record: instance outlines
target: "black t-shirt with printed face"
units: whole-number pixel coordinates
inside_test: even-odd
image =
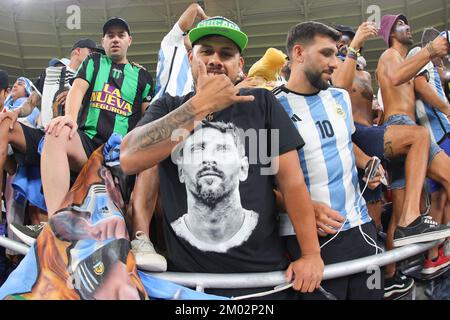
[[[170,156],[159,164],[160,192],[165,217],[164,230],[168,252],[169,271],[188,272],[227,273],[264,272],[283,270],[288,266],[284,245],[278,234],[277,215],[273,190],[275,186],[275,176],[260,173],[271,165],[267,160],[268,150],[281,155],[289,151],[299,149],[305,144],[287,114],[272,93],[264,89],[241,90],[240,95],[254,95],[254,102],[233,105],[228,108],[213,114],[212,126],[218,122],[231,123],[246,133],[245,154],[249,160],[248,175],[239,181],[240,204],[246,213],[241,226],[231,239],[218,243],[205,241],[189,228],[183,216],[188,212],[186,184],[180,182],[178,166],[171,160],[178,158]],[[213,157],[211,163],[224,162],[224,158],[233,147],[226,146],[219,131],[202,126],[203,133],[211,138],[202,138],[195,140],[194,135],[189,136],[196,143],[186,143],[182,154],[202,152],[203,163],[208,162],[205,157]],[[137,126],[146,124],[162,117],[174,110],[191,98],[193,92],[183,97],[173,97],[167,94],[153,102]],[[208,186],[212,185],[214,180],[227,181],[220,165],[216,174],[222,178],[214,177],[214,167],[205,165],[203,169],[191,172],[191,177],[198,182],[203,178],[203,183]],[[194,202],[201,198],[201,189],[191,188],[189,192]],[[270,149],[271,144],[277,146],[276,140],[280,141],[277,149]],[[206,155],[211,145],[214,151]],[[253,135],[250,129],[257,129]],[[205,178],[203,173],[212,175]]]

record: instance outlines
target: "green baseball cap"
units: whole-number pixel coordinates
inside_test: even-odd
[[[233,41],[237,45],[241,52],[245,49],[248,41],[248,38],[246,34],[242,32],[237,24],[226,18],[219,16],[215,16],[202,21],[198,23],[196,27],[189,31],[189,39],[193,45],[200,39],[206,36],[213,35],[218,35],[223,36]]]

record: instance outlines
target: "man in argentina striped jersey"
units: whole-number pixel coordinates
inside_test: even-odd
[[[337,68],[336,43],[340,38],[340,33],[324,24],[316,22],[305,22],[295,26],[290,30],[287,40],[287,50],[292,64],[291,77],[286,85],[272,90],[296,126],[300,134],[305,137],[305,148],[299,151],[300,162],[311,197],[314,203],[319,234],[324,235],[320,240],[321,246],[321,254],[325,264],[330,264],[365,257],[376,253],[375,243],[366,236],[376,239],[376,230],[368,214],[367,207],[359,189],[356,166],[364,167],[370,158],[361,152],[354,154],[351,136],[354,130],[350,99],[348,94],[344,89],[328,88],[333,70]],[[324,281],[321,286],[338,299],[381,299],[383,294],[380,288],[370,290],[365,283],[370,275],[365,272],[345,277]],[[320,291],[305,295],[305,299],[321,299],[326,298]],[[299,254],[298,247],[289,245],[293,259]],[[371,187],[375,187],[380,182],[377,178]],[[295,237],[289,237],[288,243]]]
[[[188,59],[188,53],[192,48],[191,44],[187,36],[187,32],[193,27],[198,19],[203,20],[207,18],[205,13],[201,6],[197,3],[192,3],[183,13],[168,34],[163,39],[161,43],[161,47],[158,54],[157,75],[155,93],[152,101],[156,100],[166,93],[166,92],[173,96],[181,96],[190,92],[193,87],[193,80],[191,70]]]
[[[437,57],[426,64],[417,74],[414,80],[414,87],[416,95],[416,115],[418,123],[428,129],[431,141],[437,144],[450,156],[450,123],[448,117],[450,114],[450,104],[446,98],[441,79],[444,75],[443,58]],[[446,205],[448,213],[449,200],[446,191],[442,185],[433,180],[429,179],[428,183],[431,194],[431,208],[430,215],[438,222],[443,223],[448,222],[449,217],[444,215]],[[428,256],[424,263],[422,273],[427,274],[432,274],[440,270],[450,264],[450,257],[445,257],[443,248],[439,249],[438,246],[429,251]],[[423,33],[422,38],[422,47],[425,47],[429,43],[439,36],[439,31],[433,28],[426,28]],[[408,57],[412,57],[422,49],[421,47],[415,47],[409,52]]]

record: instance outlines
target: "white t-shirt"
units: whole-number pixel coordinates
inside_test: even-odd
[[[67,67],[50,67],[46,68],[46,73],[42,95],[41,102],[41,111],[38,126],[42,128],[49,124],[53,117],[53,111],[52,107],[56,92],[60,89],[60,81],[62,73],[65,68],[65,72],[64,87],[70,87],[70,81],[75,75],[76,71],[67,66]]]

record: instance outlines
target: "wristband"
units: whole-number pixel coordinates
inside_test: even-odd
[[[350,53],[351,53],[355,55],[355,56],[359,56],[358,55],[360,51],[360,49],[357,50],[350,46],[349,46],[347,50],[349,54]]]
[[[352,52],[349,52],[346,57],[352,59],[356,61],[357,59],[357,55]]]

